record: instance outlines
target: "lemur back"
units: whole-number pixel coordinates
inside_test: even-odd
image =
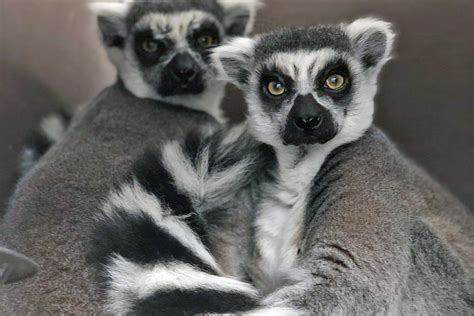
[[[119,84],[107,89],[82,113],[81,117],[64,137],[19,183],[1,227],[0,241],[3,245],[26,254],[38,262],[41,273],[24,283],[7,286],[0,299],[0,309],[4,314],[27,313],[47,313],[72,312],[96,313],[100,310],[96,294],[91,284],[92,278],[84,257],[88,233],[95,210],[103,197],[123,175],[140,153],[149,146],[159,146],[163,141],[180,138],[197,126],[217,124],[212,118],[204,113],[180,107],[175,107],[149,100],[135,98]]]

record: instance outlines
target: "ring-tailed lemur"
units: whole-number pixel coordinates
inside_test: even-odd
[[[246,94],[249,107],[249,136],[244,126],[206,139],[190,137],[183,146],[175,143],[165,146],[158,157],[148,156],[135,164],[133,177],[109,197],[95,234],[95,256],[105,279],[102,284],[108,297],[110,310],[117,313],[162,311],[172,307],[174,312],[223,312],[228,301],[215,305],[214,296],[238,295],[255,304],[248,314],[288,315],[293,314],[424,314],[469,313],[472,302],[469,280],[472,275],[472,231],[473,217],[421,171],[406,161],[380,132],[371,127],[378,73],[390,56],[394,36],[388,23],[370,19],[362,19],[348,25],[336,25],[284,30],[263,35],[255,39],[239,39],[215,50],[215,60],[227,78],[241,87]],[[262,299],[255,303],[256,290],[229,287],[215,278],[216,272],[255,284]],[[231,301],[226,312],[234,312],[247,307]],[[443,225],[430,219],[449,217]],[[169,249],[170,238],[178,250]]]
[[[103,91],[74,117],[72,124],[61,138],[19,182],[0,228],[0,244],[21,252],[35,260],[41,266],[41,273],[21,286],[13,286],[0,296],[0,314],[13,314],[98,313],[98,298],[89,280],[90,271],[83,259],[85,251],[84,238],[100,199],[123,175],[137,155],[149,146],[182,138],[197,127],[218,125],[210,114],[215,115],[224,90],[224,83],[215,82],[209,58],[210,49],[232,36],[247,34],[253,24],[256,1],[176,0],[155,0],[130,3],[93,3],[105,47],[118,71],[117,83]]]
[[[211,49],[219,45],[230,37],[248,34],[252,29],[259,4],[257,0],[234,1],[224,0],[217,1],[211,0],[202,1],[180,0],[138,0],[119,3],[92,2],[89,7],[98,17],[98,25],[111,62],[117,69],[125,88],[138,98],[147,98],[204,111],[212,115],[219,121],[223,121],[220,104],[224,94],[224,82],[215,80],[215,73],[210,65],[209,55]],[[60,111],[49,115],[41,121],[40,126],[29,138],[22,153],[20,167],[23,174],[27,172],[46,151],[66,132],[71,120],[71,111]]]

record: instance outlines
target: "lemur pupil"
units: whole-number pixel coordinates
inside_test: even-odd
[[[158,48],[158,44],[154,41],[148,40],[142,43],[144,44],[142,45],[143,49],[147,52],[156,52]]]
[[[199,43],[202,47],[207,48],[213,45],[214,43],[214,38],[211,36],[200,36],[198,40]]]

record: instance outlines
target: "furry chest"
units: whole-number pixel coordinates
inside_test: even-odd
[[[296,262],[299,246],[302,235],[304,213],[306,206],[306,202],[309,191],[309,186],[297,186],[291,186],[275,186],[268,191],[272,193],[264,198],[260,204],[258,209],[258,213],[255,224],[255,234],[259,257],[257,261],[259,268],[264,276],[264,283],[268,284],[269,290],[273,287],[279,285],[290,278]]]

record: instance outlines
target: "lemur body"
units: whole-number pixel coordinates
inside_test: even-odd
[[[176,143],[165,146],[158,158],[140,160],[135,166],[132,180],[110,196],[95,235],[95,256],[102,272],[110,310],[116,313],[157,312],[170,308],[175,312],[224,312],[241,312],[246,309],[250,315],[413,314],[469,314],[472,310],[473,215],[431,179],[405,159],[382,133],[371,126],[378,73],[390,56],[393,35],[387,23],[366,19],[347,25],[285,30],[265,35],[256,39],[238,39],[216,50],[215,59],[224,74],[246,92],[249,110],[250,135],[243,129],[232,130],[225,136],[218,134],[200,142],[187,141],[183,147]],[[258,294],[247,284],[234,287],[221,286],[230,275],[255,284]],[[247,297],[246,307],[230,300],[205,305],[213,297],[228,297],[233,293],[237,297]],[[177,268],[197,269],[198,278],[187,275],[188,282],[181,282]],[[166,233],[179,251],[173,252],[157,237]],[[167,223],[176,221],[192,230],[185,232]],[[211,261],[217,270],[198,269]],[[159,276],[163,273],[174,277],[165,283]],[[196,306],[188,297],[199,297],[200,306]],[[180,240],[195,240],[199,246]],[[199,274],[207,270],[209,278]],[[176,294],[170,302],[169,292]]]
[[[0,314],[37,314],[76,313],[95,314],[99,312],[98,296],[91,284],[91,273],[84,259],[87,232],[102,197],[111,190],[138,155],[147,147],[182,138],[196,128],[203,126],[217,127],[217,122],[210,114],[216,114],[224,87],[223,83],[215,84],[211,79],[214,72],[207,58],[208,50],[230,36],[244,34],[249,30],[253,17],[255,3],[247,1],[219,2],[213,0],[197,1],[165,1],[156,0],[122,4],[112,3],[94,4],[103,41],[111,60],[118,69],[118,79],[116,84],[106,89],[78,113],[64,135],[19,182],[0,229],[0,244],[23,253],[36,261],[41,272],[24,284],[7,286],[0,296]],[[191,18],[178,21],[172,18],[177,15],[186,15]],[[164,16],[175,22],[161,21]],[[173,33],[172,39],[167,37],[168,32]]]
[[[138,98],[147,98],[206,112],[221,122],[225,121],[219,106],[224,95],[225,83],[215,80],[215,74],[209,66],[209,49],[218,45],[229,37],[248,34],[252,29],[259,2],[255,0],[246,1],[210,0],[203,1],[181,0],[139,0],[122,3],[113,3],[93,2],[90,7],[99,17],[98,22],[110,61],[114,64],[126,89]],[[21,155],[20,168],[24,175],[51,146],[55,144],[66,131],[74,113],[72,109],[60,110],[45,117],[38,128],[31,134]]]

